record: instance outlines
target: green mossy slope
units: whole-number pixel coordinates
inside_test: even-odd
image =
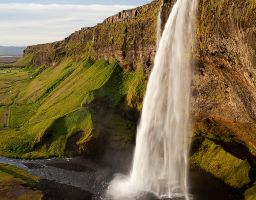
[[[241,188],[251,182],[249,175],[251,168],[250,164],[245,160],[241,160],[232,155],[225,151],[222,147],[207,139],[204,139],[201,144],[197,151],[192,155],[191,160],[192,166],[197,166],[221,180],[223,180],[227,184],[235,188]]]
[[[133,142],[135,131],[135,125],[133,117],[128,116],[130,111],[141,109],[143,95],[145,90],[146,80],[144,73],[140,71],[134,71],[132,72],[124,71],[116,61],[110,63],[103,60],[95,62],[89,58],[79,62],[75,62],[71,60],[65,60],[55,67],[46,68],[43,66],[35,69],[27,67],[22,69],[0,69],[0,91],[3,95],[2,104],[0,108],[0,124],[2,128],[0,131],[0,154],[6,156],[13,157],[34,158],[58,156],[63,156],[72,145],[76,147],[72,149],[77,153],[90,153],[95,150],[93,144],[97,141],[107,136],[109,138],[109,145],[117,148]],[[96,112],[98,106],[100,109]]]

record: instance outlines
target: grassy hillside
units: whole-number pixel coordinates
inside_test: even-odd
[[[119,148],[133,141],[135,130],[133,118],[129,116],[128,110],[137,110],[141,108],[141,103],[146,85],[143,71],[125,72],[115,60],[111,63],[103,60],[94,62],[93,60],[88,58],[80,62],[75,62],[68,59],[64,60],[57,67],[49,67],[41,66],[37,68],[32,68],[28,67],[21,69],[12,68],[8,70],[4,68],[0,69],[0,91],[1,95],[0,104],[0,151],[1,155],[16,157],[32,158],[56,156],[61,156],[70,150],[71,146],[76,146],[71,150],[77,153],[87,152],[88,153],[92,152],[89,147],[94,148],[93,142],[97,141],[108,135],[110,146]],[[99,147],[100,151],[105,147]]]

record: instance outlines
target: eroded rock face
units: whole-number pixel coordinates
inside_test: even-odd
[[[210,132],[221,136],[230,137],[235,135],[253,149],[255,149],[256,139],[255,125],[256,115],[256,87],[255,83],[256,73],[256,30],[255,26],[256,18],[256,3],[248,0],[242,1],[237,0],[233,1],[229,0],[221,1],[205,1],[201,0],[199,4],[198,21],[198,28],[196,33],[197,45],[195,52],[195,66],[193,82],[192,101],[193,114],[200,123],[196,128],[199,131]]]
[[[255,25],[256,19],[256,2],[248,0],[243,1],[235,0],[236,1],[227,0],[222,1],[214,0],[210,1],[198,0],[198,19],[197,28],[195,34],[194,64],[194,74],[192,84],[192,97],[191,106],[194,119],[196,132],[203,132],[207,135],[213,135],[220,137],[232,138],[236,137],[241,140],[249,146],[252,153],[255,153],[256,145],[256,129],[255,125],[256,115],[256,87],[255,83],[256,77],[256,29]],[[170,0],[165,0],[164,3],[162,16],[163,22],[166,22],[169,13],[173,5],[174,1]]]
[[[50,66],[54,66],[65,57],[70,57],[75,60],[82,59],[89,56],[98,59],[104,59],[108,60],[115,59],[119,60],[123,67],[130,69],[142,68],[149,69],[152,67],[155,54],[156,32],[157,21],[156,21],[159,9],[161,4],[161,0],[157,0],[147,5],[134,9],[123,11],[113,16],[108,18],[103,22],[91,28],[84,28],[72,34],[63,41],[50,44],[37,45],[28,47],[24,52],[25,55],[32,54],[33,56],[32,60],[29,64],[36,66],[43,64]]]
[[[215,0],[207,1],[203,0],[199,0],[198,19],[197,28],[195,34],[196,45],[194,51],[194,75],[192,85],[192,97],[191,106],[195,124],[195,132],[218,137],[231,138],[236,138],[242,141],[250,148],[251,152],[256,154],[256,71],[256,5],[255,1],[249,0],[222,0],[224,1]],[[103,59],[110,60],[115,59],[119,60],[123,67],[130,70],[143,69],[147,72],[151,70],[155,54],[156,44],[156,38],[157,16],[161,4],[164,3],[162,14],[163,28],[175,0],[156,0],[149,4],[135,9],[120,12],[120,13],[107,19],[103,23],[91,28],[85,28],[74,33],[63,41],[50,44],[40,45],[29,47],[25,50],[25,55],[32,55],[31,63],[33,66],[44,65],[54,66],[64,58],[69,57],[76,61],[81,60],[89,56],[98,59]]]

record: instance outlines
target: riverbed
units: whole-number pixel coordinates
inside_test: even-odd
[[[14,165],[34,175],[38,176],[42,179],[40,186],[43,191],[47,193],[47,199],[59,200],[66,199],[79,200],[85,199],[100,200],[105,199],[105,192],[115,173],[120,173],[123,169],[116,168],[108,163],[100,160],[94,160],[80,157],[70,158],[59,158],[36,160],[28,160],[12,159],[0,157],[0,163],[5,163]],[[190,175],[191,195],[193,196],[193,200],[239,200],[243,198],[240,193],[226,186],[225,184],[206,173],[199,170],[191,170]],[[149,199],[152,200],[156,198],[152,197]]]

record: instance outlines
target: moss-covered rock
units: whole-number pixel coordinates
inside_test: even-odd
[[[66,57],[71,58],[77,61],[89,56],[90,56],[98,60],[103,59],[109,60],[114,59],[119,60],[123,67],[127,69],[136,69],[138,65],[143,65],[143,67],[148,69],[152,66],[155,53],[157,17],[160,6],[162,2],[161,0],[156,0],[149,4],[133,9],[123,11],[111,17],[107,18],[104,22],[100,23],[93,27],[89,28],[84,28],[72,34],[64,40],[59,42],[55,42],[50,44],[37,45],[28,47],[25,51],[25,56],[16,63],[19,66],[31,65],[35,67],[43,64],[49,66],[54,66]]]
[[[253,186],[245,191],[244,195],[245,199],[246,200],[256,200],[256,185]]]
[[[245,160],[241,160],[232,155],[224,150],[222,147],[207,139],[204,139],[201,144],[197,151],[192,155],[191,160],[192,166],[197,166],[216,177],[222,180],[227,184],[235,188],[240,188],[246,185],[251,182],[249,175],[251,168],[250,164]]]

